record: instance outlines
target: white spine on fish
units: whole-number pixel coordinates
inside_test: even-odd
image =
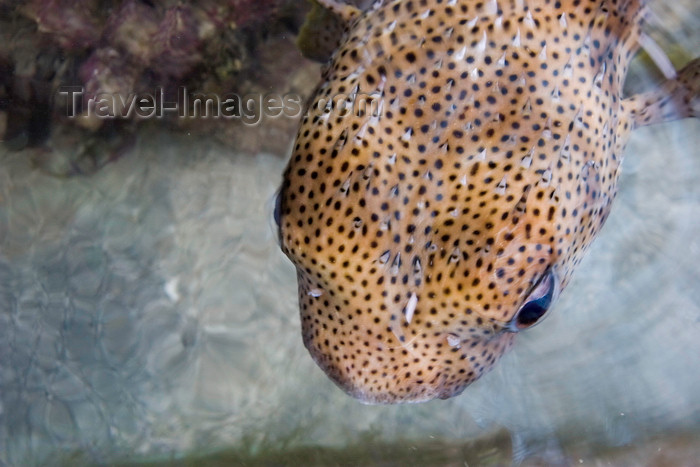
[[[666,54],[651,37],[644,33],[642,33],[638,39],[639,44],[655,63],[657,67],[664,75],[666,79],[675,79],[677,75],[675,68]]]
[[[486,6],[486,10],[488,14],[496,14],[499,10],[499,6],[497,0],[489,0],[489,1]]]
[[[495,192],[500,195],[505,195],[507,186],[507,178],[505,175],[496,187]]]
[[[449,345],[454,348],[459,348],[461,347],[460,342],[460,337],[452,333],[449,333],[446,338]]]
[[[476,47],[476,51],[479,55],[484,53],[486,49],[487,41],[488,41],[486,31],[484,31],[483,34],[482,38],[479,42]]]
[[[466,55],[466,46],[465,46],[461,48],[454,56],[456,60],[463,60]]]
[[[533,18],[532,14],[530,10],[529,9],[524,19],[524,22],[528,27],[533,28],[535,27],[535,22]]]
[[[515,36],[512,43],[513,46],[519,48],[521,45],[521,35],[520,28],[518,28]]]
[[[315,288],[308,291],[308,295],[314,298],[318,298],[323,295],[324,291],[322,289],[318,288]]]
[[[559,18],[559,21],[562,28],[566,29],[567,27],[567,22],[565,13],[562,13]]]
[[[417,305],[418,299],[417,295],[413,292],[410,297],[405,309],[405,317],[407,324],[411,323]]]

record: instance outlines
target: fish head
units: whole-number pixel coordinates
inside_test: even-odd
[[[316,362],[336,384],[354,397],[368,403],[416,402],[457,395],[492,367],[513,344],[516,333],[537,323],[555,301],[563,282],[555,243],[559,240],[551,221],[551,200],[545,188],[513,179],[510,189],[497,182],[512,169],[482,161],[477,153],[469,165],[468,179],[463,179],[464,168],[447,167],[435,154],[427,168],[418,157],[415,165],[385,152],[376,159],[373,152],[360,151],[351,165],[343,156],[352,153],[354,144],[334,145],[339,155],[328,160],[314,156],[326,148],[326,137],[318,146],[302,134],[281,190],[276,211],[282,248],[297,268],[303,341]],[[399,184],[402,163],[413,182]],[[341,129],[331,140],[348,138]]]
[[[615,177],[596,165],[561,154],[583,140],[599,145],[598,104],[592,103],[577,139],[566,138],[582,105],[551,104],[569,97],[558,76],[540,64],[548,61],[533,49],[542,47],[542,38],[513,26],[506,32],[487,36],[504,22],[493,12],[490,23],[470,13],[450,18],[447,5],[442,14],[424,15],[420,24],[410,21],[415,12],[387,5],[382,11],[364,13],[352,26],[327,68],[303,118],[291,159],[283,178],[276,211],[282,249],[296,266],[303,341],[316,363],[347,393],[367,403],[415,402],[455,396],[488,371],[513,344],[517,332],[540,322],[570,278],[570,272],[605,214]],[[427,47],[419,29],[449,31],[463,19],[474,24],[464,24],[464,51],[437,38]],[[562,68],[570,65],[565,43],[556,57]],[[371,104],[369,108],[356,105],[363,91]],[[540,21],[523,12],[520,21]],[[550,42],[550,54],[559,50]],[[612,162],[604,170],[617,170]]]
[[[318,365],[347,393],[367,403],[416,402],[457,395],[491,368],[514,343],[517,333],[541,321],[567,283],[608,216],[616,191],[623,149],[633,127],[660,119],[669,93],[624,99],[621,86],[640,37],[641,2],[546,2],[531,11],[514,2],[474,2],[465,0],[420,6],[411,2],[380,3],[354,18],[327,67],[304,116],[278,198],[276,217],[282,249],[297,269],[303,342]]]

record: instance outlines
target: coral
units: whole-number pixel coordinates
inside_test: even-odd
[[[261,67],[255,56],[272,30],[296,29],[300,15],[290,14],[284,0],[206,0],[198,2],[191,0],[125,0],[110,2],[95,0],[38,0],[18,1],[0,0],[0,139],[10,143],[11,148],[42,147],[44,151],[55,151],[49,138],[74,133],[82,138],[101,137],[103,126],[110,132],[116,128],[128,135],[141,122],[130,113],[117,121],[87,115],[97,96],[107,94],[122,102],[129,102],[133,96],[162,90],[169,99],[174,99],[179,89],[185,87],[204,93],[238,90],[250,83],[249,78]],[[66,111],[72,97],[59,94],[66,85],[82,90],[76,102],[78,118]],[[89,167],[93,165],[76,162],[41,165],[45,167]],[[76,152],[76,157],[86,157],[87,150]],[[109,111],[116,115],[119,109],[106,105]],[[75,130],[53,128],[56,126],[73,126]],[[92,144],[83,144],[84,148],[98,147]],[[108,160],[112,158],[92,157],[96,160]]]
[[[98,12],[98,2],[94,0],[35,0],[27,3],[23,8],[24,13],[36,21],[39,31],[49,36],[63,48],[69,50],[82,50],[92,46],[99,40],[102,27]]]
[[[127,0],[122,3],[116,12],[108,17],[104,30],[104,40],[118,50],[122,51],[136,62],[146,67],[154,56],[154,47],[151,39],[158,33],[160,20],[158,13],[153,7],[137,0]]]

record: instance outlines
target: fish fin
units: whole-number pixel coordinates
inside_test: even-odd
[[[633,119],[635,127],[640,127],[684,118],[700,116],[700,56],[681,69],[675,78],[666,80],[657,89],[639,95],[633,96],[627,100],[631,105]]]
[[[320,62],[328,61],[332,54],[338,47],[347,27],[363,12],[354,6],[333,0],[310,0],[312,7],[308,14],[297,39],[297,46],[305,57]]]

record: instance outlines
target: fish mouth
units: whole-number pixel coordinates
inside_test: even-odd
[[[503,324],[486,317],[471,309],[465,309],[462,315],[454,320],[449,311],[439,314],[432,299],[441,300],[440,296],[430,297],[429,292],[421,291],[424,301],[417,307],[417,293],[410,294],[405,304],[393,298],[388,302],[379,291],[376,300],[369,300],[371,295],[353,294],[346,283],[326,279],[323,274],[314,276],[306,269],[297,265],[301,325],[303,342],[313,359],[332,381],[348,394],[366,404],[386,404],[413,403],[454,397],[492,368],[499,359],[512,345],[516,334],[505,330]]]
[[[349,363],[350,359],[345,358],[354,346],[336,346],[333,353],[327,352],[305,333],[304,343],[316,363],[336,385],[349,395],[364,404],[373,405],[420,403],[435,399],[448,399],[459,395],[472,383],[488,372],[506,351],[511,348],[516,334],[508,332],[500,332],[487,338],[467,340],[456,352],[448,351],[450,358],[438,352],[425,355],[417,350],[426,347],[426,342],[413,342],[407,345],[400,345],[394,348],[393,357],[380,357],[363,364]]]

